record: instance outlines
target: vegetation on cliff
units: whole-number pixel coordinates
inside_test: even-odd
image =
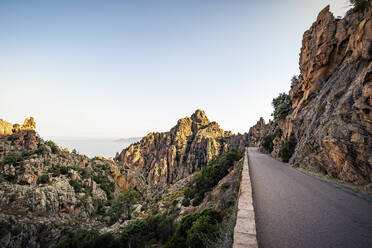
[[[185,199],[192,201],[192,205],[195,206],[199,205],[203,199],[205,193],[209,191],[218,184],[219,181],[228,174],[229,168],[233,166],[234,163],[242,158],[242,154],[240,154],[237,150],[233,149],[225,153],[207,165],[201,172],[201,173],[196,176],[190,187],[186,188],[185,193]]]
[[[232,239],[232,231],[231,224],[234,220],[240,173],[240,165],[237,166],[235,162],[241,159],[241,154],[234,149],[221,155],[192,177],[190,183],[185,183],[183,191],[178,185],[173,197],[179,195],[180,191],[190,192],[194,190],[199,190],[203,192],[201,201],[205,204],[199,208],[191,207],[179,207],[181,206],[176,199],[170,198],[171,203],[165,210],[160,213],[150,214],[143,218],[139,218],[132,220],[116,235],[106,234],[108,233],[101,234],[95,231],[87,230],[75,234],[72,233],[57,245],[58,248],[69,247],[100,247],[104,242],[106,247],[186,247],[219,247],[224,243],[226,238]],[[123,195],[119,196],[113,204],[111,215],[112,218],[116,218],[124,212],[128,211],[134,204],[139,202],[138,192],[128,191]],[[214,199],[208,199],[203,196],[207,191],[212,195],[212,191],[219,194],[218,200],[225,201],[224,196],[235,194],[233,202],[229,205],[214,204],[213,208],[208,207]],[[156,205],[158,200],[152,201],[146,200],[141,203],[147,204],[147,208],[151,208],[152,203]],[[231,185],[226,180],[233,175],[237,185]],[[224,179],[226,182],[217,187]],[[187,197],[185,192],[183,199]],[[228,193],[227,188],[231,188]],[[162,197],[166,201],[167,197]]]
[[[291,100],[289,95],[285,93],[280,93],[278,97],[277,97],[272,100],[272,106],[274,107],[274,111],[272,114],[274,120],[284,119],[289,113],[291,109]]]

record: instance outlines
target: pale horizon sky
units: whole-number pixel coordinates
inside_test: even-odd
[[[271,100],[282,92],[289,92],[291,76],[299,74],[298,65],[302,36],[315,20],[320,10],[330,3],[334,16],[343,16],[348,8],[348,0],[280,1],[269,0],[263,1],[227,1],[214,0],[192,1],[135,1],[0,1],[0,118],[13,123],[22,123],[26,117],[33,116],[41,137],[123,138],[143,136],[152,131],[167,131],[176,124],[176,120],[190,115],[197,109],[204,109],[210,121],[217,121],[223,129],[244,133],[262,116],[267,122],[272,111]]]

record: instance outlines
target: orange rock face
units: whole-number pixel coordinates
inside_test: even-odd
[[[228,149],[230,141],[238,144],[243,139],[233,140],[233,133],[227,132],[220,128],[216,122],[210,122],[206,116],[204,111],[198,110],[191,116],[179,120],[176,126],[172,128],[169,132],[161,133],[150,133],[139,142],[123,150],[116,158],[125,168],[131,168],[142,173],[150,183],[155,185],[159,184],[172,183],[193,173],[194,171],[203,167],[217,156]]]
[[[293,81],[289,94],[292,102],[292,112],[284,119],[263,126],[260,122],[249,131],[255,135],[270,135],[274,133],[275,127],[279,127],[283,133],[273,140],[274,147],[271,156],[278,157],[284,139],[295,138],[297,144],[294,153],[289,162],[297,166],[324,172],[333,177],[357,184],[371,184],[372,170],[372,27],[372,2],[368,1],[365,8],[348,13],[343,19],[335,19],[327,6],[322,10],[309,30],[304,33],[299,63],[301,73],[297,80]]]
[[[359,184],[371,183],[372,165],[372,58],[372,4],[369,0],[366,9],[347,14],[343,19],[335,19],[327,7],[321,11],[316,21],[309,30],[304,33],[300,58],[300,65],[301,75],[298,83],[292,86],[290,93],[292,101],[293,112],[280,125],[286,137],[294,135],[298,142],[295,152],[290,161],[296,165],[326,172],[328,175]]]

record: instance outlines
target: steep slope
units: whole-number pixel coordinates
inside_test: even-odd
[[[121,170],[117,163],[111,160],[101,159],[90,159],[86,156],[68,152],[50,141],[45,142],[36,132],[34,119],[26,119],[24,126],[14,126],[9,123],[12,128],[9,135],[0,135],[0,247],[37,247],[41,244],[47,247],[57,243],[63,235],[63,229],[99,226],[107,225],[103,215],[96,217],[102,207],[110,208],[110,204],[118,195],[131,189],[137,190],[145,196],[147,192],[147,183],[141,174],[131,169]]]
[[[126,168],[132,168],[144,174],[148,181],[155,185],[159,184],[172,183],[179,179],[186,177],[195,171],[202,168],[214,158],[233,146],[242,148],[248,142],[245,136],[233,136],[232,132],[221,129],[217,123],[209,121],[203,110],[196,110],[191,117],[186,117],[178,121],[176,126],[172,128],[169,132],[161,133],[150,133],[139,142],[130,146],[117,155],[115,159]]]
[[[360,184],[367,184],[371,182],[372,166],[372,29],[372,1],[366,1],[363,7],[358,10],[352,10],[342,19],[336,19],[329,10],[329,5],[319,13],[318,17],[309,30],[304,33],[299,65],[301,73],[297,80],[293,81],[289,94],[291,99],[292,109],[287,116],[265,126],[266,136],[270,135],[274,146],[272,155],[278,157],[283,147],[288,145],[288,139],[298,142],[289,162],[297,166],[324,172],[330,176],[339,178],[345,181]],[[274,135],[276,125],[280,128],[280,132]]]

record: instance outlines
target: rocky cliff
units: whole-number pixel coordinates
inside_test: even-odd
[[[180,119],[177,123],[169,132],[161,133],[150,133],[140,141],[130,146],[117,155],[115,159],[126,168],[132,168],[142,173],[150,183],[155,185],[160,184],[172,183],[179,179],[184,178],[195,171],[202,168],[217,156],[228,150],[232,146],[239,148],[244,147],[248,141],[244,135],[234,136],[231,132],[222,130],[217,123],[209,121],[204,111],[200,110],[196,110],[191,117],[187,117]]]
[[[292,109],[285,118],[276,120],[260,129],[266,136],[270,134],[274,146],[272,156],[279,156],[279,152],[289,139],[295,140],[297,144],[289,162],[295,165],[313,170],[326,172],[329,176],[340,178],[345,181],[360,184],[367,184],[371,182],[372,164],[372,27],[372,1],[366,1],[362,8],[352,10],[342,19],[336,19],[329,10],[329,5],[320,12],[316,21],[304,34],[303,38],[299,64],[301,73],[297,80],[293,80],[291,89],[289,93],[292,105]],[[274,135],[273,125],[279,126],[281,135]]]

